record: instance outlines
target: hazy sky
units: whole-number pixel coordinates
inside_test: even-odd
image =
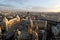
[[[41,11],[39,10],[46,11],[44,10],[49,11],[47,10],[52,11],[60,11],[60,0],[0,0],[0,6],[8,7],[15,8],[24,8],[32,10],[30,9],[35,10]]]

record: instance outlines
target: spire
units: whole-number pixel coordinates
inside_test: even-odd
[[[6,27],[6,31],[8,31],[8,20],[5,16],[4,19],[5,20],[3,20],[6,26],[4,27]]]
[[[5,16],[3,20],[4,22],[8,22],[8,20]]]
[[[30,19],[30,24],[32,28],[33,26],[33,21],[34,20]]]
[[[17,22],[21,21],[20,20],[20,18],[17,14],[16,19],[17,17]]]

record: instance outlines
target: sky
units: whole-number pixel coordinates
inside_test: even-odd
[[[13,9],[13,8],[26,10],[33,11],[39,11],[46,12],[44,11],[49,12],[53,11],[56,12],[60,12],[60,0],[0,0],[0,7],[9,7]]]

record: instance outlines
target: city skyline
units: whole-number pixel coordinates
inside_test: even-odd
[[[32,11],[36,11],[47,12],[60,12],[60,0],[0,0],[0,8],[4,8],[2,7],[6,8],[6,6],[8,10],[10,8],[13,9],[19,9]]]

